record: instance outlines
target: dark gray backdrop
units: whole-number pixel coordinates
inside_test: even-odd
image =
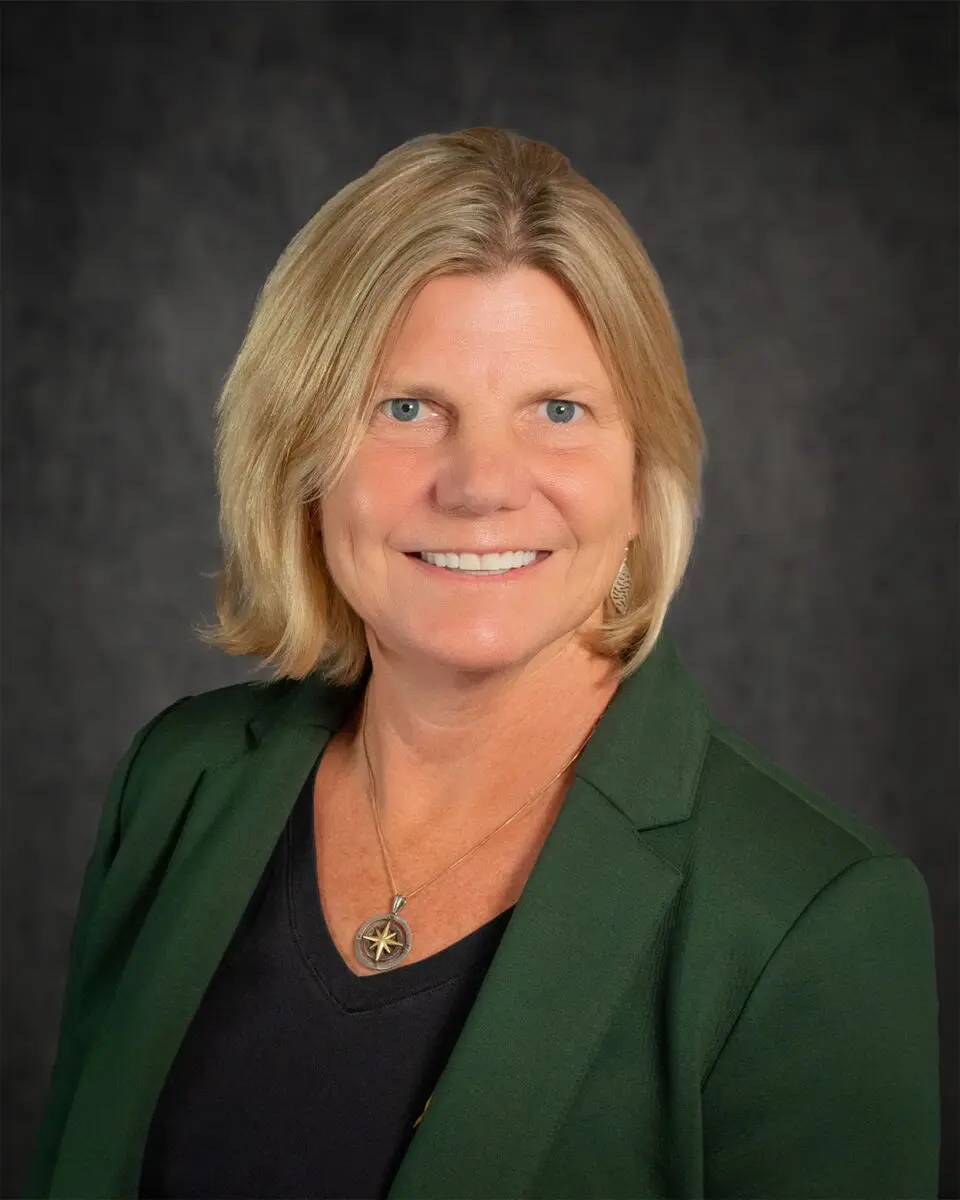
[[[177,696],[239,680],[249,667],[192,641],[189,623],[210,614],[218,550],[211,448],[213,403],[263,278],[288,239],[328,196],[389,148],[417,132],[502,124],[555,143],[626,211],[661,272],[684,339],[692,383],[710,443],[703,529],[670,625],[720,715],[794,773],[870,821],[918,864],[930,885],[938,931],[944,1068],[943,1196],[957,1196],[956,586],[954,358],[957,316],[957,17],[954,5],[338,4],[91,4],[7,5],[3,13],[4,522],[3,621],[3,1195],[16,1194],[52,1060],[69,932],[107,778],[136,727]]]

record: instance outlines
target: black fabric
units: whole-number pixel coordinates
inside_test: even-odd
[[[140,1197],[225,1197],[372,1198],[385,1196],[428,1099],[458,1037],[513,910],[508,909],[460,941],[427,958],[379,975],[355,976],[343,962],[327,928],[320,901],[313,833],[313,771],[307,780],[287,826],[171,1068],[151,1123],[140,1184]]]

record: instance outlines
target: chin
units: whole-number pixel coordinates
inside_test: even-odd
[[[393,643],[394,647],[405,655],[432,663],[436,666],[468,672],[485,673],[519,667],[530,661],[556,639],[546,631],[541,631],[539,635],[513,627],[505,628],[499,624],[483,622],[460,625],[456,628],[410,631],[404,639]]]

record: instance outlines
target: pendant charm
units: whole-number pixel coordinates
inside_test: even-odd
[[[398,914],[405,902],[405,897],[398,895],[394,897],[391,913],[372,917],[362,924],[355,937],[355,956],[363,966],[378,971],[384,971],[396,967],[408,954],[412,946],[412,936],[409,926]]]

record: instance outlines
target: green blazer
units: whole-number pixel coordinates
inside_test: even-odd
[[[579,761],[574,780],[530,876],[460,1037],[389,1191],[389,1199],[743,1197],[932,1200],[937,1194],[939,1135],[937,1000],[929,896],[917,867],[869,827],[782,772],[712,718],[700,690],[663,633],[648,661],[617,690]],[[76,919],[56,1062],[28,1185],[29,1197],[135,1197],[148,1127],[168,1070],[313,764],[360,694],[310,677],[301,683],[248,683],[183,698],[139,730],[111,782]]]

